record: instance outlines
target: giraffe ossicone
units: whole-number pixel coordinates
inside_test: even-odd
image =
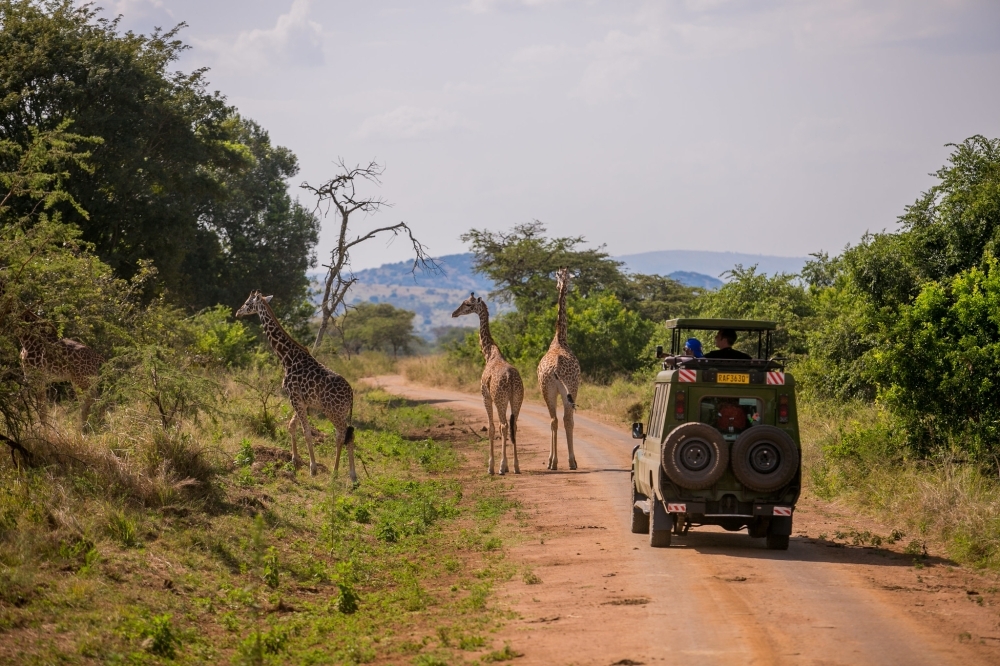
[[[307,419],[309,407],[320,409],[335,426],[337,447],[334,474],[338,471],[342,447],[346,444],[351,482],[357,483],[354,453],[354,429],[351,423],[353,408],[353,389],[347,380],[315,359],[308,349],[293,339],[283,328],[269,305],[273,296],[263,296],[260,291],[253,291],[244,304],[236,313],[237,318],[257,314],[272,349],[281,360],[284,371],[283,388],[288,395],[293,408],[294,414],[288,424],[292,450],[293,466],[299,464],[296,436],[296,426],[301,425],[308,449],[310,460],[310,474],[315,475],[318,470],[314,452],[312,429]]]
[[[491,476],[495,473],[494,454],[495,427],[493,409],[496,408],[500,423],[500,433],[502,442],[500,474],[506,474],[509,470],[507,460],[507,443],[508,435],[513,446],[514,474],[520,474],[516,440],[516,430],[518,415],[523,401],[524,391],[522,379],[517,370],[505,360],[490,333],[488,309],[484,301],[472,292],[470,296],[452,313],[452,317],[474,314],[478,316],[480,324],[479,329],[480,346],[486,362],[481,379],[481,390],[488,418],[490,449],[488,471]],[[510,410],[509,418],[507,414],[508,406]]]
[[[556,412],[558,403],[558,396],[562,396],[563,406],[563,419],[567,442],[569,467],[572,471],[578,468],[573,446],[573,415],[575,408],[575,398],[578,394],[581,373],[579,361],[568,346],[568,320],[566,306],[566,298],[569,286],[570,276],[568,268],[564,267],[557,271],[558,310],[555,334],[548,350],[539,363],[537,369],[538,384],[550,415],[550,453],[547,468],[551,470],[558,470],[557,438],[558,434],[558,420]]]

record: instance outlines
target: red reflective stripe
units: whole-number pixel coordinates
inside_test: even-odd
[[[784,372],[770,371],[767,374],[767,385],[784,385],[785,383]]]
[[[775,506],[773,509],[773,516],[792,516],[792,508],[788,507]]]
[[[679,382],[697,382],[697,371],[690,369],[679,369]]]
[[[673,513],[686,513],[686,504],[668,503],[667,508],[668,512]]]

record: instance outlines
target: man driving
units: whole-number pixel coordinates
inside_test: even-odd
[[[722,329],[717,332],[714,341],[717,349],[706,354],[705,358],[730,359],[737,359],[748,360],[753,357],[743,352],[736,350],[732,346],[737,340],[737,335],[735,330],[731,329]]]

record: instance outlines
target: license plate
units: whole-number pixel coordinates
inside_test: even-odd
[[[749,374],[743,373],[719,373],[717,376],[717,383],[740,384],[749,384]]]

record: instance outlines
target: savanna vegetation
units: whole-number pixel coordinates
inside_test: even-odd
[[[412,313],[363,308],[342,319],[343,347],[321,349],[321,359],[355,384],[354,417],[361,484],[333,475],[333,427],[322,417],[311,424],[327,441],[319,445],[320,474],[312,478],[292,466],[287,429],[291,409],[281,393],[282,369],[253,322],[234,321],[233,311],[254,287],[267,289],[285,326],[300,339],[310,336],[307,268],[312,264],[319,220],[288,195],[288,180],[298,170],[293,153],[270,142],[266,131],[205,88],[204,72],[170,71],[184,47],[176,30],[146,36],[123,32],[92,7],[65,1],[32,2],[0,0],[0,467],[0,663],[366,663],[374,660],[431,664],[505,660],[518,654],[491,637],[505,613],[492,598],[493,585],[518,573],[505,556],[517,510],[503,483],[470,472],[466,462],[482,457],[482,441],[446,414],[365,388],[356,379],[394,368],[386,350],[404,353],[412,342]],[[24,373],[19,357],[23,340],[76,339],[103,357],[91,417],[81,425],[78,386]]]
[[[1000,567],[1000,324],[1000,140],[975,136],[953,146],[949,162],[937,171],[937,183],[903,211],[897,231],[868,234],[835,257],[818,251],[799,274],[760,274],[755,267],[734,266],[721,289],[700,293],[658,276],[629,275],[601,249],[585,248],[582,238],[548,238],[539,223],[518,226],[506,233],[474,230],[463,236],[476,256],[476,268],[498,285],[493,298],[513,304],[517,310],[496,317],[491,330],[507,357],[520,367],[527,384],[533,384],[535,365],[552,339],[555,317],[554,270],[565,264],[578,276],[569,301],[570,343],[590,381],[582,387],[577,403],[623,421],[643,419],[649,381],[657,369],[652,348],[664,340],[663,319],[680,316],[751,318],[777,321],[776,355],[784,357],[800,383],[806,460],[812,489],[821,496],[846,499],[919,537],[945,544],[949,555],[962,562]],[[452,345],[448,357],[410,361],[406,370],[412,378],[474,387],[482,361],[472,334]]]

